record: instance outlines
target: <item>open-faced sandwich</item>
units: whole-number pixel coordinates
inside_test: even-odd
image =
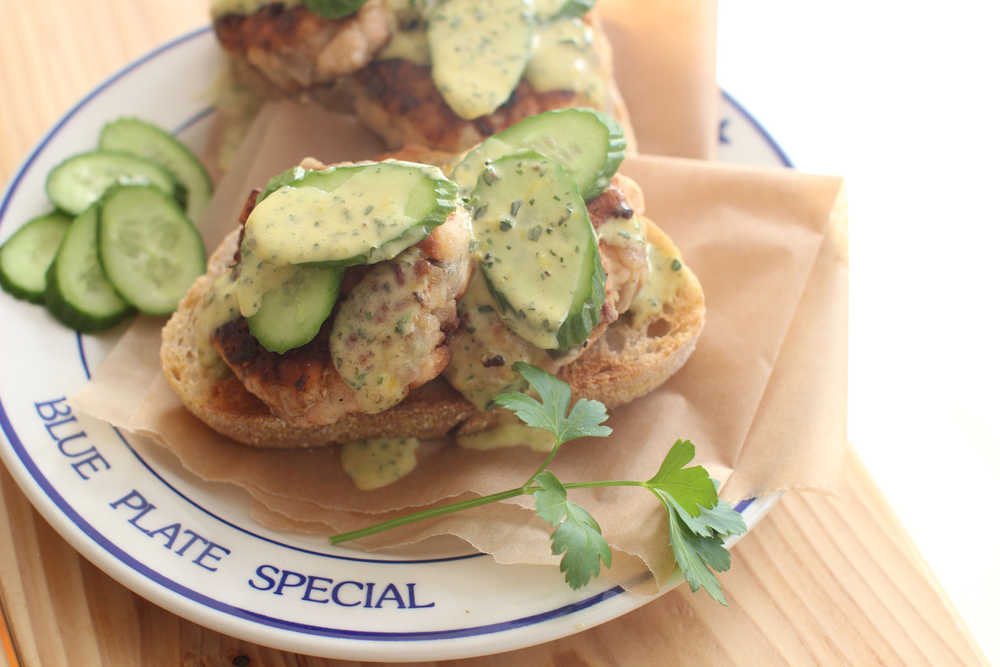
[[[413,143],[458,153],[526,117],[551,109],[585,106],[611,113],[628,129],[627,114],[612,80],[610,47],[587,0],[213,0],[212,19],[219,42],[230,56],[237,80],[263,97],[305,96],[332,108],[353,108],[360,119],[383,138],[392,149]]]
[[[491,402],[498,394],[527,388],[513,364],[525,361],[567,380],[576,396],[597,399],[613,409],[658,387],[688,359],[702,328],[705,310],[702,289],[663,230],[644,217],[643,197],[636,183],[617,172],[625,148],[620,127],[609,117],[589,109],[567,109],[533,116],[480,144],[444,168],[397,160],[328,166],[310,160],[274,178],[248,200],[240,225],[212,255],[207,274],[197,280],[164,330],[161,357],[166,378],[190,410],[217,431],[244,443],[268,447],[315,446],[383,436],[429,438],[457,432],[463,437],[502,432],[516,442],[524,438]]]

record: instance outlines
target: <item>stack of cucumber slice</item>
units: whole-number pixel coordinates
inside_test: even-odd
[[[160,316],[172,313],[192,282],[205,271],[205,248],[190,218],[200,214],[211,194],[211,181],[201,164],[185,146],[158,127],[130,117],[111,122],[102,129],[98,149],[72,156],[58,165],[47,175],[46,192],[57,211],[29,221],[0,248],[0,285],[16,297],[44,304],[59,321],[82,332],[107,329],[135,310]]]
[[[598,321],[603,300],[605,276],[601,263],[596,235],[585,206],[606,188],[624,157],[625,142],[620,125],[605,114],[586,108],[549,111],[529,118],[490,138],[464,156],[450,174],[470,200],[481,268],[506,327],[541,349],[564,350],[584,342]]]
[[[313,340],[337,300],[344,268],[390,260],[422,239],[444,222],[459,204],[458,188],[434,166],[390,160],[371,164],[335,167],[312,171],[296,167],[270,179],[246,223],[235,295],[242,315],[247,318],[251,334],[267,349],[280,354]]]

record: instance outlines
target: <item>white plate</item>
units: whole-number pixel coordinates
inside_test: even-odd
[[[32,503],[73,547],[119,582],[161,606],[204,626],[261,644],[313,655],[364,660],[434,660],[482,655],[537,644],[580,631],[637,608],[650,600],[598,581],[579,591],[570,591],[555,568],[498,566],[481,553],[447,550],[394,557],[373,556],[346,548],[330,548],[323,539],[276,533],[252,521],[242,492],[224,485],[203,483],[184,472],[170,455],[128,439],[109,425],[72,414],[64,401],[80,389],[124,327],[98,336],[81,336],[55,323],[44,309],[1,295],[0,304],[4,325],[0,331],[0,424],[8,442],[0,451],[10,471]],[[211,31],[202,29],[168,43],[120,71],[84,98],[49,131],[19,169],[0,203],[0,240],[10,236],[22,222],[49,209],[43,190],[47,172],[66,156],[94,147],[102,124],[121,115],[136,115],[168,128],[196,149],[204,143],[213,111],[207,94],[221,60]],[[734,100],[724,96],[720,141],[722,160],[774,165],[789,164],[777,145]],[[771,497],[737,505],[752,527],[778,499]]]

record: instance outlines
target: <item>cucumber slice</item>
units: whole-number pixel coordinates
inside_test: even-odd
[[[272,192],[255,207],[246,224],[243,247],[265,261],[275,264],[323,263],[341,267],[387,260],[426,237],[433,228],[443,223],[458,204],[458,189],[436,167],[397,161],[387,161],[365,165],[308,171],[299,179]]]
[[[46,274],[72,221],[70,217],[60,212],[51,212],[28,221],[0,247],[0,286],[14,296],[35,303],[43,303],[46,284]]]
[[[145,314],[165,315],[173,312],[193,281],[206,271],[205,249],[200,235],[175,201],[152,186],[121,185],[110,188],[100,202],[98,244],[100,261],[108,278],[122,296]]]
[[[529,0],[444,0],[434,6],[428,19],[428,34],[432,77],[437,88],[448,105],[459,117],[468,120],[492,113],[508,99],[518,83],[530,57],[534,30],[533,3]]]
[[[250,332],[266,349],[280,354],[309,342],[316,336],[323,323],[329,316],[339,293],[343,269],[325,266],[305,265],[282,266],[286,271],[285,278],[278,287],[264,293],[254,314],[247,318]]]
[[[286,186],[308,186],[331,192],[341,185],[360,170],[364,169],[366,165],[355,165],[351,166],[338,166],[330,167],[320,170],[307,170],[300,166],[294,167],[270,179],[264,189],[258,196],[256,204],[258,204],[275,191]]]
[[[459,163],[453,167],[449,176],[458,186],[461,192],[468,194],[474,189],[484,168],[489,162],[510,154],[519,152],[524,147],[515,147],[500,139],[495,135],[487,138],[477,146],[464,155]]]
[[[100,133],[99,148],[103,150],[123,152],[147,159],[167,169],[185,189],[187,194],[186,213],[193,220],[197,220],[207,204],[212,192],[212,182],[203,165],[187,146],[157,126],[135,118],[122,118],[105,125]]]
[[[105,275],[101,267],[97,251],[98,217],[97,205],[94,204],[72,222],[47,273],[47,284],[45,294],[45,303],[52,315],[68,326],[83,332],[97,331],[109,328],[117,323],[134,310],[116,291]]]
[[[183,191],[171,174],[162,167],[152,162],[126,153],[106,151],[93,151],[72,156],[58,165],[49,173],[46,183],[46,191],[49,198],[56,207],[73,215],[80,215],[111,186],[120,183],[137,183],[153,185],[168,195],[176,196]]]
[[[598,322],[603,301],[605,276],[601,263],[597,239],[584,202],[571,175],[558,163],[534,151],[525,151],[495,160],[484,170],[472,195],[473,225],[483,275],[497,303],[500,316],[513,332],[540,348],[564,350],[585,340]]]
[[[595,5],[595,0],[535,0],[536,13],[541,20],[548,21],[566,18],[580,17],[587,13]]]
[[[256,198],[255,205],[258,204],[275,191],[282,187],[292,185],[306,174],[307,170],[300,166],[295,166],[270,178],[265,186]]]
[[[545,112],[527,118],[488,139],[467,154],[463,161],[455,167],[452,176],[464,191],[471,190],[487,161],[498,158],[504,146],[508,147],[507,154],[522,149],[531,149],[562,164],[571,174],[582,196],[588,201],[596,197],[606,188],[624,158],[625,140],[621,126],[611,117],[601,112],[586,108],[572,108]]]

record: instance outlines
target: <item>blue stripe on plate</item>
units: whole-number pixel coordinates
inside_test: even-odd
[[[785,167],[793,168],[793,164],[789,158],[773,137],[769,133],[757,120],[752,114],[748,111],[734,98],[724,90],[720,90],[726,101],[734,107],[757,131],[765,140],[769,146]]]

